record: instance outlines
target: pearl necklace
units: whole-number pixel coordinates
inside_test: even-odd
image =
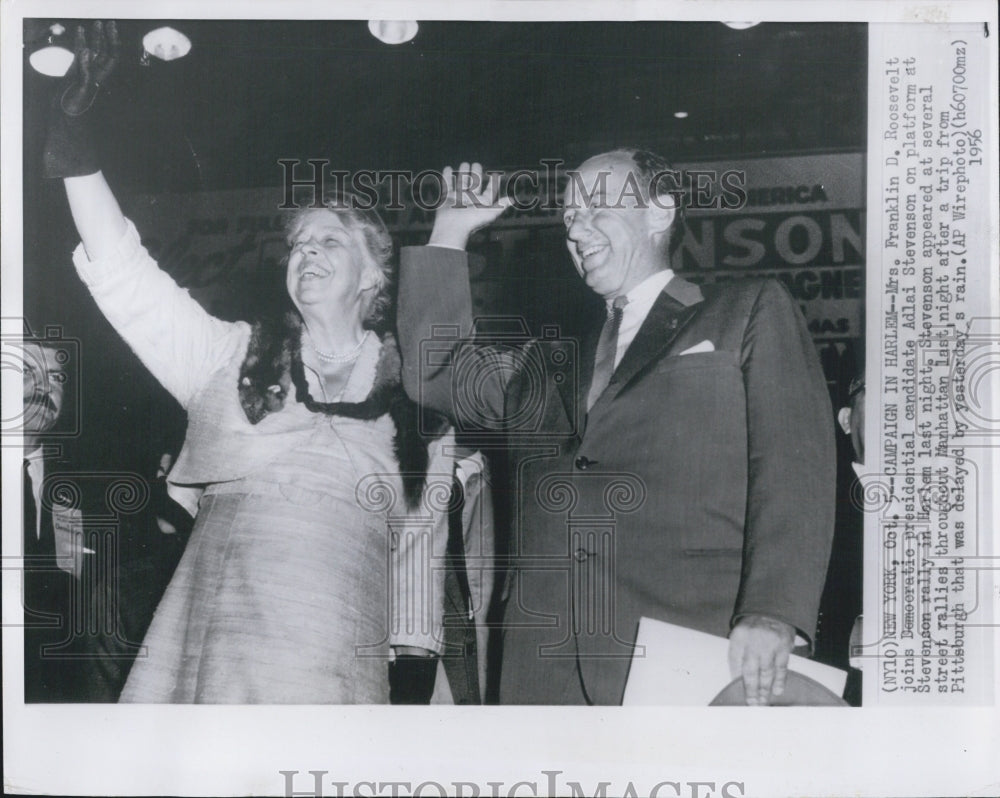
[[[318,358],[326,362],[335,363],[343,363],[348,362],[357,358],[370,333],[370,330],[365,332],[362,338],[354,348],[348,352],[342,354],[325,352],[317,348],[310,335],[309,340],[311,348]]]

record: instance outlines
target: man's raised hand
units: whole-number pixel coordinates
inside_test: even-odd
[[[457,171],[445,166],[442,173],[444,194],[442,203],[436,213],[434,225],[429,242],[430,245],[464,249],[471,234],[476,230],[491,223],[501,215],[510,204],[509,198],[500,195],[500,175],[492,172],[485,180],[481,164],[463,162]]]

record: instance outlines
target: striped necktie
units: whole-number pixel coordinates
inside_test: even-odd
[[[627,296],[618,296],[613,301],[611,308],[601,332],[596,352],[593,376],[587,400],[587,407],[588,413],[610,383],[615,367],[618,342],[618,335],[625,307],[628,302]]]

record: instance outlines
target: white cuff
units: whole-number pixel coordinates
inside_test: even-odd
[[[98,285],[105,280],[112,278],[129,268],[133,268],[138,254],[142,247],[139,235],[133,223],[126,219],[126,229],[113,252],[97,260],[90,260],[81,241],[73,252],[73,261],[78,273],[85,284],[91,287]]]

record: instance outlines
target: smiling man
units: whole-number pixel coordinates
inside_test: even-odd
[[[650,151],[617,150],[592,157],[571,174],[563,208],[568,251],[584,282],[605,300],[606,314],[581,345],[578,364],[569,362],[565,341],[533,340],[519,356],[469,341],[471,306],[464,248],[471,232],[498,217],[507,203],[497,200],[497,180],[478,191],[482,170],[474,164],[438,212],[428,247],[402,250],[399,326],[405,361],[404,383],[413,398],[467,426],[485,418],[507,427],[514,500],[500,692],[502,703],[555,704],[615,704],[621,702],[640,617],[646,616],[730,638],[729,663],[733,677],[742,677],[748,704],[765,704],[783,691],[788,658],[797,640],[804,646],[812,642],[833,530],[835,472],[832,410],[815,349],[799,311],[778,281],[753,279],[697,286],[672,273],[668,258],[681,233],[681,206],[667,190],[670,164]],[[420,346],[441,323],[460,326],[450,352],[423,363]],[[543,385],[533,387],[529,373],[545,367]],[[526,417],[540,419],[529,431],[514,423]],[[462,201],[471,189],[478,202]]]
[[[20,350],[23,384],[23,415],[21,419],[24,453],[22,477],[23,498],[24,604],[24,695],[27,702],[67,700],[74,695],[76,671],[72,662],[51,652],[63,653],[72,642],[70,619],[72,597],[79,596],[78,586],[83,563],[82,526],[78,510],[62,505],[45,482],[54,465],[51,455],[47,459],[44,445],[47,437],[57,426],[65,404],[68,356],[66,350],[27,339]]]

